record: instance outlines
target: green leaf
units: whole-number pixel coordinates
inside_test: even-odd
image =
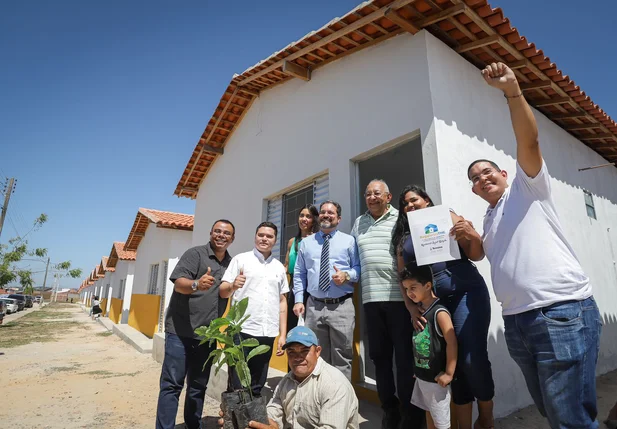
[[[242,358],[242,353],[236,346],[232,347],[227,347],[223,349],[224,353],[230,355],[231,355],[237,360],[241,360]]]
[[[251,350],[247,357],[246,361],[248,362],[252,357],[259,355],[264,354],[270,351],[270,347],[266,345],[259,345],[259,346]]]
[[[235,368],[239,378],[242,386],[247,389],[250,388],[251,384],[251,376],[250,371],[246,362],[241,361],[239,362],[238,362]]]
[[[223,350],[221,349],[215,349],[209,354],[208,358],[204,364],[203,368],[204,370],[206,366],[210,359],[213,359],[213,364],[218,367],[222,365],[219,361],[221,354],[222,356]]]
[[[220,328],[229,324],[229,321],[225,318],[217,318],[210,323],[208,327],[210,329],[214,329],[219,330]]]
[[[232,321],[233,321],[235,317],[235,309],[236,305],[232,305],[231,307],[230,305],[229,313],[228,311],[226,318]]]
[[[195,334],[201,337],[206,337],[206,334],[208,330],[208,327],[204,326],[203,326],[196,328],[194,332],[196,333]],[[209,338],[205,338],[206,341]]]
[[[243,347],[255,347],[259,345],[259,343],[257,339],[253,338],[249,338],[242,341],[240,345]]]
[[[235,313],[235,317],[232,319],[235,321],[239,321],[244,315],[248,306],[249,300],[248,296],[243,299],[237,303],[237,307]]]

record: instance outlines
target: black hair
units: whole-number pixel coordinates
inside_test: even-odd
[[[337,214],[340,218],[341,216],[342,210],[340,204],[336,202],[331,200],[329,200],[322,202],[320,205],[320,212],[323,205],[327,204],[331,204],[335,206],[337,211]]]
[[[399,203],[398,208],[399,212],[396,224],[392,236],[392,241],[393,249],[398,249],[402,244],[402,240],[409,231],[408,219],[404,209],[406,204],[405,201],[405,195],[409,192],[413,192],[428,202],[428,206],[432,207],[434,204],[431,198],[423,188],[417,185],[407,185],[401,192],[399,198]]]
[[[305,206],[301,208],[298,214],[299,215],[304,209],[308,210],[311,216],[312,220],[312,232],[315,233],[319,230],[319,223],[318,219],[319,213],[317,209],[314,205],[310,204],[306,204]],[[299,243],[302,238],[302,231],[298,224],[298,231],[295,237],[294,248],[297,253]]]
[[[433,279],[433,274],[430,265],[418,266],[414,263],[408,263],[399,274],[400,281],[407,280],[414,280],[424,285],[430,282],[432,287],[434,282]]]
[[[260,228],[265,227],[271,228],[274,230],[275,236],[275,238],[278,234],[278,230],[277,226],[273,223],[268,221],[266,221],[259,224],[256,229],[256,234],[257,234]]]
[[[490,160],[486,159],[477,159],[470,164],[467,170],[467,178],[471,180],[470,176],[469,176],[471,168],[476,164],[482,162],[486,162],[490,164],[492,166],[499,172],[501,171],[500,167],[494,162]]]
[[[225,223],[231,225],[232,229],[232,235],[235,235],[235,228],[234,224],[230,221],[226,219],[219,219],[214,222],[211,228],[211,233],[213,230],[215,225],[220,222],[221,223]]]

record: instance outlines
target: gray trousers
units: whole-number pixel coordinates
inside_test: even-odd
[[[338,369],[351,381],[353,350],[353,336],[355,325],[355,309],[353,303],[353,298],[348,298],[344,302],[336,304],[327,304],[317,301],[313,297],[309,297],[306,308],[306,313],[305,326],[314,331],[322,348],[321,356],[325,361]]]

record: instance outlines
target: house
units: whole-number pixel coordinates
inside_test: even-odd
[[[164,313],[169,301],[173,285],[168,279],[182,254],[192,245],[193,215],[184,214],[140,208],[123,248],[124,251],[135,252],[134,274],[130,302],[128,318],[128,324],[148,337],[152,338],[156,332],[164,332]]]
[[[109,318],[115,323],[127,323],[130,308],[135,268],[136,251],[124,251],[125,242],[114,242],[111,249],[107,262],[107,267],[115,269],[114,274],[111,284],[111,288],[109,310]]]
[[[107,316],[111,302],[111,295],[113,292],[112,286],[111,286],[115,272],[115,267],[108,267],[108,256],[103,256],[99,265],[98,272],[97,273],[101,279],[103,284],[102,289],[100,293],[100,299],[101,303],[100,306],[102,310],[102,317]]]
[[[494,159],[506,171],[515,172],[515,141],[505,100],[500,92],[487,86],[478,71],[488,63],[502,60],[514,69],[537,118],[542,149],[552,180],[553,194],[567,235],[594,286],[595,296],[604,320],[598,374],[617,368],[617,306],[617,273],[614,262],[617,245],[617,169],[612,166],[580,170],[617,161],[617,124],[541,51],[519,34],[499,9],[493,9],[483,0],[445,0],[438,2],[423,0],[375,0],[366,2],[232,78],[189,159],[174,194],[196,200],[195,221],[192,245],[205,244],[213,221],[226,217],[236,224],[236,238],[231,250],[233,255],[252,248],[255,225],[266,219],[278,224],[280,233],[274,253],[283,260],[287,240],[295,233],[298,210],[305,202],[338,201],[343,208],[340,229],[348,233],[355,218],[365,211],[363,192],[370,179],[382,178],[390,185],[394,205],[404,184],[422,184],[436,203],[449,206],[481,228],[486,203],[472,194],[465,172],[470,161],[480,158]],[[502,310],[492,294],[488,261],[477,264],[491,290],[492,308],[489,347],[496,387],[495,412],[499,417],[531,403],[521,372],[509,355],[504,341]],[[362,307],[358,304],[353,381],[360,397],[374,397],[374,369],[368,355]]]

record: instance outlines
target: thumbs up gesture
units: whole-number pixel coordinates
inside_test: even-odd
[[[211,274],[212,271],[210,267],[208,267],[207,272],[199,279],[198,284],[198,289],[201,290],[206,290],[210,289],[213,285],[215,281],[214,277]]]
[[[332,278],[335,284],[335,285],[340,286],[344,284],[347,280],[347,275],[345,272],[341,271],[335,266],[332,268],[334,268],[335,274],[332,275]]]
[[[246,278],[243,271],[243,267],[241,267],[238,276],[236,276],[236,277],[233,284],[233,289],[234,291],[239,289],[243,287],[246,281]]]

